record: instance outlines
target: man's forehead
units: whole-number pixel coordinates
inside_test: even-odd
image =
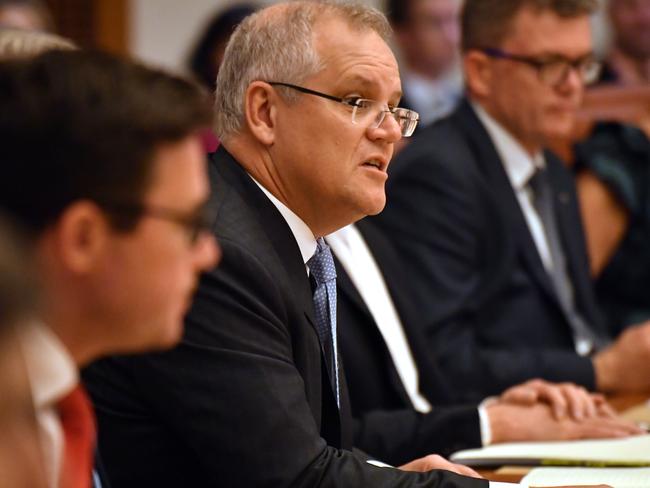
[[[573,17],[562,17],[548,9],[537,9],[524,7],[514,16],[501,44],[502,48],[519,49],[525,49],[527,54],[534,52],[538,55],[546,55],[560,54],[580,56],[590,53],[592,48],[591,31],[589,16],[585,14]],[[578,34],[584,34],[581,38]]]
[[[343,64],[353,62],[375,64],[379,67],[389,70],[398,70],[397,62],[390,48],[377,32],[370,28],[358,28],[349,26],[344,20],[334,18],[327,21],[320,21],[315,25],[313,37],[314,48],[325,68],[334,64]]]

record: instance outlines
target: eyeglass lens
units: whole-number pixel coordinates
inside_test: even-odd
[[[571,69],[575,69],[582,81],[587,84],[592,83],[597,80],[600,70],[600,64],[592,59],[586,59],[576,63],[572,63],[565,61],[557,61],[543,65],[540,69],[540,75],[545,82],[551,84],[556,84],[561,82],[566,79]]]
[[[402,136],[407,137],[413,134],[418,122],[418,117],[416,112],[401,108],[387,109],[379,102],[372,100],[362,99],[357,101],[352,113],[352,122],[364,125],[373,128],[378,128],[384,121],[387,114],[390,114],[399,125]]]

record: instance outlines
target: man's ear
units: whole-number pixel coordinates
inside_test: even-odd
[[[466,84],[471,95],[480,100],[489,96],[491,91],[491,81],[494,74],[491,63],[486,54],[475,50],[471,50],[464,55],[463,62]]]
[[[245,113],[247,124],[253,136],[266,146],[272,145],[275,141],[275,133],[277,126],[277,105],[279,102],[279,96],[268,83],[260,81],[255,81],[248,86],[245,96]]]
[[[87,200],[72,203],[63,213],[52,230],[56,248],[63,265],[72,273],[83,274],[93,269],[100,259],[107,246],[110,235],[113,231],[103,211],[94,203]]]

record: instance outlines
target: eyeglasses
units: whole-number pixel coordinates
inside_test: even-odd
[[[303,93],[320,97],[343,104],[352,109],[351,118],[353,124],[359,124],[371,128],[379,128],[384,121],[387,114],[391,114],[400,127],[402,137],[408,137],[412,135],[416,127],[419,120],[419,116],[417,112],[403,108],[397,107],[388,107],[380,102],[373,100],[356,97],[347,97],[343,98],[334,96],[292,84],[280,82],[267,82],[273,86],[281,86],[293,89]]]
[[[571,60],[561,57],[557,57],[546,60],[536,58],[508,53],[496,48],[486,48],[480,50],[485,54],[491,57],[501,59],[506,59],[527,64],[535,68],[541,81],[551,86],[555,86],[565,81],[571,69],[575,70],[584,84],[589,84],[595,82],[599,76],[602,64],[596,60],[590,55],[575,60]]]
[[[179,210],[156,206],[150,206],[142,204],[123,203],[102,201],[97,203],[110,213],[131,218],[140,218],[144,216],[165,220],[178,224],[185,229],[190,244],[195,245],[202,234],[210,232],[214,221],[214,213],[206,203],[192,213],[185,213]]]

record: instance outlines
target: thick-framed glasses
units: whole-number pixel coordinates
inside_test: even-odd
[[[378,101],[356,97],[338,97],[313,90],[300,86],[287,83],[270,81],[269,84],[273,86],[280,86],[296,90],[302,93],[316,96],[337,102],[351,108],[351,119],[353,124],[359,124],[371,128],[378,128],[384,121],[387,114],[391,114],[394,119],[398,124],[403,137],[408,137],[412,135],[416,127],[419,120],[419,116],[417,112],[407,109],[398,107],[390,108]]]
[[[142,204],[101,201],[97,203],[104,209],[112,214],[133,219],[138,219],[145,216],[175,223],[184,228],[190,244],[195,245],[198,241],[200,236],[211,232],[212,227],[214,220],[214,215],[206,203],[192,212],[183,212],[179,210],[158,206],[154,206]]]
[[[570,70],[574,70],[580,77],[584,84],[591,84],[597,80],[601,70],[602,64],[596,60],[590,55],[574,60],[570,60],[562,57],[554,57],[546,60],[533,57],[518,55],[510,53],[494,48],[485,48],[480,51],[491,57],[499,59],[505,59],[526,64],[536,69],[540,80],[544,83],[551,86],[555,86],[565,81],[569,74]]]

